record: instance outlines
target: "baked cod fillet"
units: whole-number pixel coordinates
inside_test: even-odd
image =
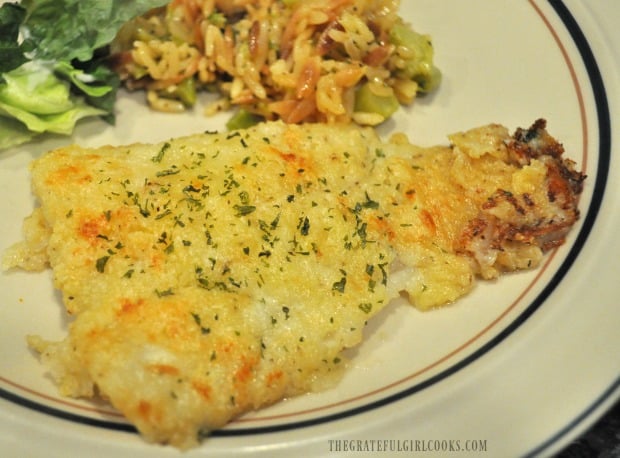
[[[63,395],[78,397],[102,396],[127,417],[147,440],[187,449],[242,413],[300,393],[320,389],[336,381],[344,364],[342,350],[359,344],[365,324],[398,294],[405,294],[414,306],[425,310],[452,302],[472,289],[475,277],[496,278],[501,272],[536,267],[545,251],[560,244],[578,217],[577,200],[584,178],[562,154],[564,148],[546,133],[544,120],[510,136],[506,128],[493,124],[449,137],[452,145],[427,148],[412,146],[402,134],[385,143],[371,130],[350,126],[292,125],[265,123],[244,131],[202,134],[159,143],[85,149],[75,146],[54,150],[32,164],[33,190],[40,204],[25,223],[25,240],[5,253],[4,266],[36,270],[51,267],[68,313],[74,317],[64,342],[49,342],[31,335],[28,343],[39,352]]]

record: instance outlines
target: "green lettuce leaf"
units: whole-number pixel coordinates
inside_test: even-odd
[[[57,65],[56,68],[57,73],[61,73],[71,80],[75,87],[79,87],[82,95],[87,103],[103,110],[108,113],[102,116],[103,119],[112,124],[114,123],[114,107],[116,100],[116,95],[121,83],[120,78],[117,73],[110,69],[103,60],[94,60],[86,63],[80,63],[81,68],[71,70],[67,67],[67,72]]]
[[[81,91],[90,96],[95,98],[102,97],[114,89],[105,83],[105,79],[99,80],[94,75],[86,73],[84,70],[75,68],[70,64],[66,62],[60,62],[53,68],[57,73],[64,76]]]
[[[48,59],[70,61],[76,59],[83,62],[90,60],[93,56],[94,51],[108,44],[113,40],[121,26],[132,18],[145,12],[152,8],[164,5],[169,1],[155,0],[41,0],[23,0],[21,4],[26,7],[28,15],[25,25],[28,31],[28,40],[36,43],[35,56],[40,59]]]
[[[63,112],[72,108],[73,104],[71,97],[69,84],[61,82],[51,71],[43,66],[31,63],[4,74],[4,84],[0,86],[0,103],[6,106],[12,106],[17,109],[30,112],[36,115],[54,114]]]
[[[125,22],[153,8],[167,4],[168,0],[22,0],[21,3],[5,3],[0,6],[0,149],[21,144],[44,132],[49,132],[68,135],[72,132],[77,121],[85,117],[100,116],[110,123],[114,123],[114,106],[120,82],[118,75],[105,65],[105,49]]]
[[[29,130],[25,125],[16,119],[0,116],[0,150],[19,145],[30,141],[35,138],[38,134]]]
[[[70,134],[73,130],[77,121],[85,117],[105,115],[107,111],[88,104],[85,100],[72,94],[70,83],[56,77],[52,70],[33,63],[29,63],[3,75],[5,83],[0,86],[0,148],[4,148],[17,145],[30,140],[39,133],[48,132],[66,135]]]
[[[18,43],[19,27],[25,18],[27,11],[15,4],[4,4],[0,10],[0,74],[18,67],[23,64],[28,60],[26,57],[22,48]]]

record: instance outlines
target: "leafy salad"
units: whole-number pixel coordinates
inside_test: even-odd
[[[85,117],[100,116],[112,124],[114,120],[113,106],[120,83],[118,75],[108,67],[99,52],[113,40],[121,26],[129,20],[151,9],[166,4],[167,0],[23,0],[18,3],[1,3],[0,10],[0,150],[29,141],[43,132],[71,134],[77,121]]]

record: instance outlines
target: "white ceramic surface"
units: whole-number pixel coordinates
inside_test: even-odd
[[[620,169],[612,152],[612,139],[619,134],[620,40],[613,18],[620,18],[620,3],[611,1],[477,0],[402,0],[402,13],[419,31],[431,34],[444,80],[438,92],[399,112],[380,132],[404,131],[418,144],[446,143],[446,134],[491,122],[503,123],[511,129],[529,126],[537,117],[547,118],[549,131],[563,142],[568,155],[589,174],[581,201],[582,218],[563,246],[548,255],[541,270],[505,276],[498,282],[479,284],[473,293],[454,305],[431,313],[420,313],[402,303],[393,303],[367,328],[367,340],[350,354],[353,363],[342,382],[333,390],[292,399],[241,418],[194,450],[182,455],[171,448],[145,444],[116,411],[104,404],[60,398],[45,371],[25,345],[26,334],[38,334],[51,339],[62,339],[68,322],[49,273],[0,273],[0,457],[111,456],[120,457],[187,456],[358,456],[360,447],[372,448],[375,455],[486,456],[550,455],[586,429],[617,399],[620,389],[620,309],[616,304],[617,270],[620,266],[620,246],[615,233],[620,224]],[[226,117],[204,118],[198,112],[172,116],[147,111],[141,95],[122,94],[118,104],[118,120],[114,128],[96,120],[81,124],[72,138],[47,138],[0,154],[0,251],[20,239],[22,219],[33,209],[27,163],[47,150],[72,141],[87,146],[157,140],[223,127]]]

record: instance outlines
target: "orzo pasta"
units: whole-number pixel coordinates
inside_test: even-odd
[[[174,0],[165,7],[154,10],[126,24],[112,44],[113,65],[128,89],[145,89],[151,108],[164,111],[182,111],[194,105],[199,91],[204,90],[220,94],[221,98],[206,107],[206,113],[212,113],[235,106],[239,109],[229,126],[238,127],[253,121],[281,119],[288,123],[311,122],[354,122],[374,126],[388,118],[403,104],[410,104],[418,93],[432,91],[440,81],[440,74],[433,62],[433,48],[429,36],[416,33],[398,14],[399,0],[211,0]]]

